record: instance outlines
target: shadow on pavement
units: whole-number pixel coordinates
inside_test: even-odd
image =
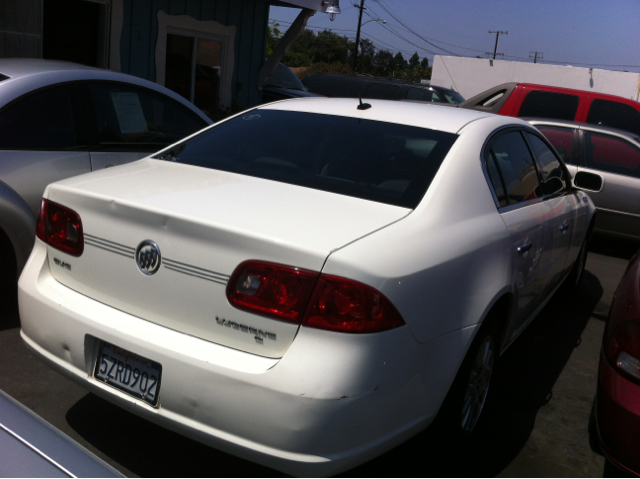
[[[92,394],[88,394],[70,408],[66,415],[67,423],[88,442],[114,461],[140,477],[287,477],[279,472],[236,457],[206,446],[149,422],[114,405]]]
[[[631,239],[622,239],[603,234],[594,233],[589,247],[589,251],[594,253],[629,260],[640,250],[640,241]]]
[[[500,366],[482,417],[478,425],[477,436],[466,442],[453,442],[448,438],[436,435],[429,429],[384,455],[343,474],[347,477],[374,476],[389,476],[489,477],[498,475],[520,452],[531,435],[539,408],[550,402],[553,387],[575,348],[580,344],[582,334],[603,291],[598,279],[586,270],[577,292],[569,293],[566,288],[562,287],[531,324],[501,357]]]

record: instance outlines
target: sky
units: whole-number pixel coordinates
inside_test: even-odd
[[[496,59],[532,62],[529,58],[535,51],[542,52],[542,63],[634,72],[640,72],[640,0],[366,0],[361,37],[372,40],[377,49],[386,49],[395,53],[400,51],[407,60],[416,50],[421,58],[427,57],[431,66],[435,54],[490,58],[486,52],[493,54],[496,36],[488,31],[509,32],[499,36],[497,52],[505,54]],[[318,13],[309,20],[307,27],[317,31],[327,29],[355,40],[359,9],[354,6],[355,0],[340,0],[341,12],[332,23],[327,14]],[[301,9],[271,6],[270,20],[280,22],[280,30],[285,31]],[[376,20],[386,20],[386,25]]]

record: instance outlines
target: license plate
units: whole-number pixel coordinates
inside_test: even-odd
[[[159,363],[103,341],[101,346],[94,373],[96,379],[137,398],[153,406],[157,405],[162,367]]]

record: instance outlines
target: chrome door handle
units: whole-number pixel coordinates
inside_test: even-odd
[[[532,247],[532,243],[527,243],[522,245],[517,248],[518,253],[522,253],[520,254],[527,252]]]
[[[560,230],[563,231],[567,230],[569,228],[569,224],[567,223],[560,225]]]

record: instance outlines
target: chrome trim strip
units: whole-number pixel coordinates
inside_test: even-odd
[[[118,254],[131,258],[134,258],[135,248],[130,247],[122,244],[107,240],[99,237],[84,233],[85,242],[90,245],[96,247]]]
[[[225,285],[228,283],[230,276],[219,273],[209,270],[173,260],[165,258],[163,262],[165,268],[174,271]]]
[[[16,439],[23,444],[46,460],[52,465],[70,477],[74,478],[78,477],[72,473],[40,450],[7,427],[0,423],[0,428]]]
[[[162,258],[162,265],[169,270],[224,285],[228,283],[231,276],[209,270],[185,263],[165,258]],[[85,243],[91,246],[135,260],[135,248],[89,234],[84,233]]]

